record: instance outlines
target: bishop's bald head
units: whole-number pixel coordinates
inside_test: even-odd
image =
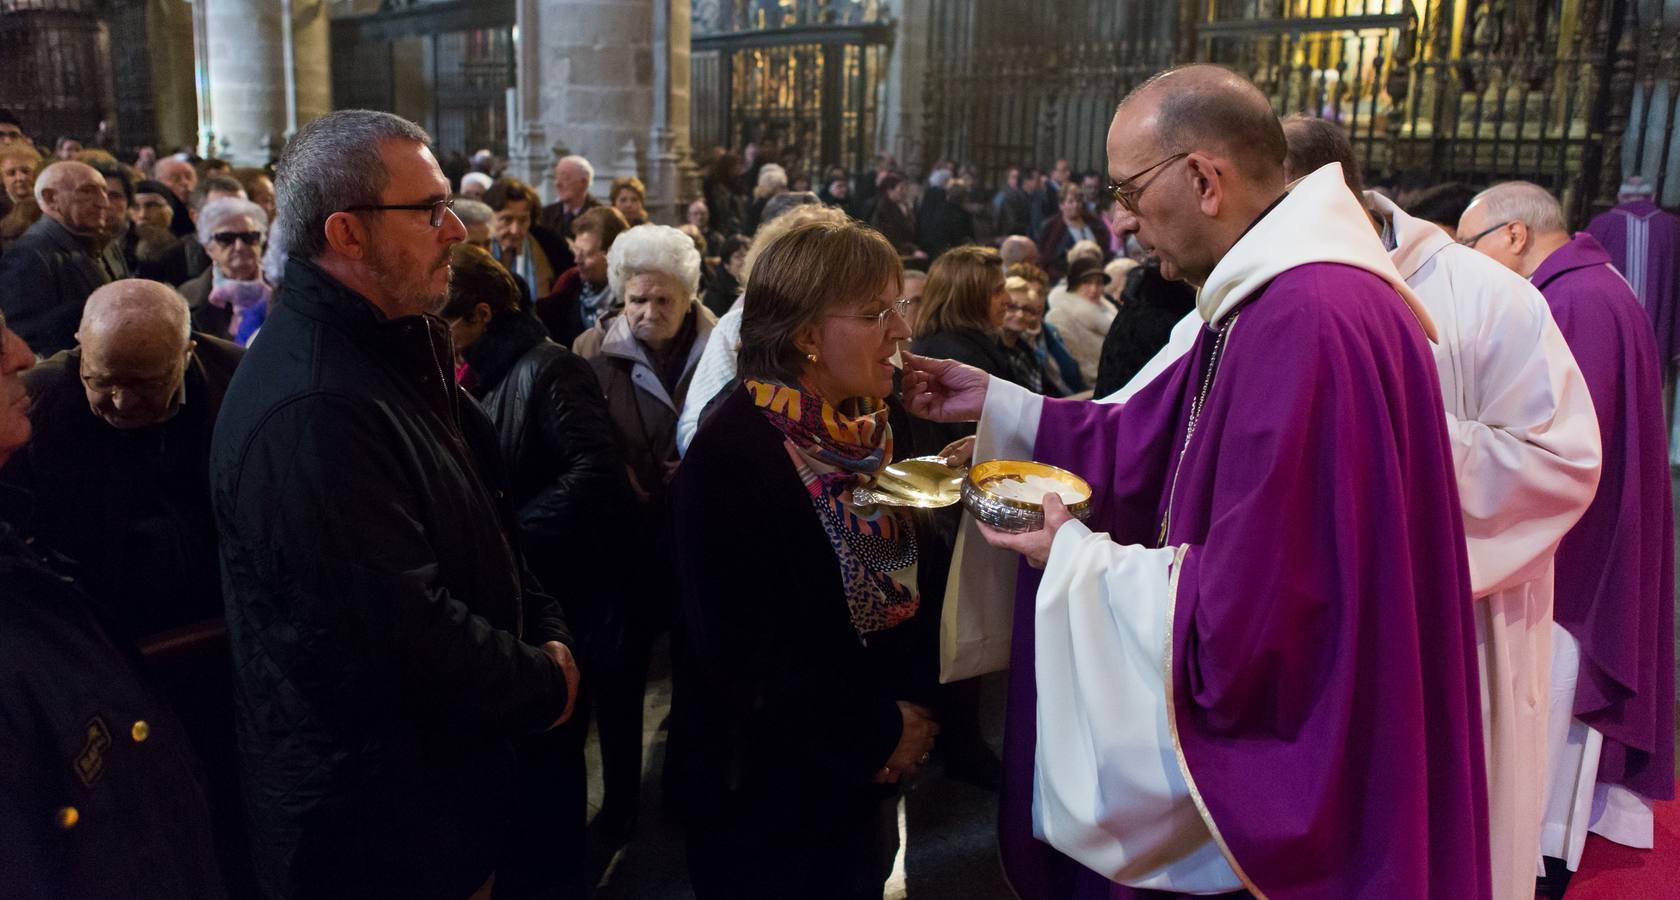
[[[1137,88],[1120,104],[1107,138],[1109,176],[1120,188],[1121,230],[1136,230],[1139,240],[1161,259],[1163,275],[1200,285],[1243,232],[1283,193],[1286,145],[1282,129],[1267,97],[1248,80],[1227,68],[1194,64],[1160,73]]]

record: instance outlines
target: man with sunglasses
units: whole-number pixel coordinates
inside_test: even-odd
[[[1459,221],[1463,242],[1531,281],[1540,290],[1585,377],[1603,444],[1603,468],[1597,494],[1556,553],[1548,792],[1541,842],[1548,875],[1558,892],[1578,863],[1588,831],[1631,847],[1650,849],[1653,841],[1653,801],[1675,797],[1675,714],[1673,513],[1662,400],[1663,366],[1650,320],[1598,241],[1586,232],[1570,235],[1559,202],[1540,185],[1510,181],[1479,193]]]
[[[1237,74],[1214,66],[1188,66],[1153,77],[1119,105],[1106,145],[1123,226],[1159,255],[1164,275],[1197,284],[1204,325],[1191,351],[1122,405],[1043,399],[956,363],[911,357],[903,379],[910,412],[944,421],[980,419],[975,460],[1032,458],[1082,475],[1094,496],[1088,523],[1074,520],[1054,493],[1044,498],[1044,528],[1018,535],[982,529],[986,542],[1026,557],[1015,599],[999,849],[1011,884],[1024,899],[1113,897],[1114,884],[1173,892],[1291,897],[1488,897],[1488,836],[1475,646],[1464,539],[1437,377],[1429,348],[1434,325],[1400,278],[1359,203],[1332,168],[1285,186],[1285,135],[1265,94]]]
[[[106,179],[90,165],[66,160],[46,167],[35,181],[34,194],[44,216],[28,229],[0,261],[0,309],[8,318],[11,329],[37,353],[45,357],[74,346],[74,335],[86,298],[97,288],[127,274],[114,270],[104,255],[102,237],[108,201]]]
[[[289,141],[275,172],[281,241],[289,257],[273,311],[230,386],[211,445],[210,484],[218,525],[246,791],[259,886],[270,897],[488,897],[516,787],[515,738],[552,728],[569,718],[578,678],[560,608],[531,578],[520,556],[496,430],[455,381],[450,330],[436,315],[447,300],[451,249],[467,236],[424,130],[388,113],[346,109],[317,118]]]

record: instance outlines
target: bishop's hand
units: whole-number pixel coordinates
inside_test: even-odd
[[[905,353],[902,386],[906,406],[913,415],[935,422],[971,422],[980,419],[987,393],[988,375],[980,369],[949,360],[931,358]]]
[[[1043,569],[1047,562],[1055,536],[1060,527],[1073,518],[1057,494],[1049,493],[1044,496],[1042,503],[1044,514],[1044,527],[1039,530],[1025,533],[1009,533],[997,530],[983,523],[978,523],[978,527],[986,541],[994,547],[1020,553],[1033,568]]]

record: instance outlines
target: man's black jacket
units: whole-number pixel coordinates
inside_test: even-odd
[[[211,482],[236,675],[241,752],[258,878],[266,894],[277,897],[463,897],[487,880],[515,790],[513,737],[549,727],[568,702],[562,670],[537,648],[547,640],[571,641],[557,605],[528,577],[512,540],[512,516],[493,428],[453,379],[451,342],[441,320],[419,316],[391,319],[311,262],[289,261],[278,303],[229,388],[211,444]]]

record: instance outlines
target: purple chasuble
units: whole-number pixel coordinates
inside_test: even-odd
[[[1560,545],[1556,555],[1554,617],[1580,644],[1580,670],[1574,710],[1577,718],[1605,735],[1597,777],[1654,799],[1673,799],[1675,753],[1673,512],[1662,403],[1663,371],[1656,344],[1635,296],[1612,268],[1607,253],[1591,235],[1582,232],[1545,260],[1533,275],[1587,381],[1601,429],[1603,468],[1596,498]]]
[[[1216,336],[1204,327],[1193,350],[1124,405],[1045,400],[1034,455],[1089,479],[1096,499],[1091,527],[1122,543],[1156,546],[1167,515],[1167,546],[1189,545],[1176,580],[1168,711],[1193,795],[1244,883],[1270,898],[1487,898],[1490,888],[1487,806],[1475,640],[1465,541],[1435,366],[1425,337],[1392,286],[1366,270],[1319,262],[1287,270],[1221,322],[1230,332],[1191,442],[1180,461],[1191,405],[1202,389]],[[1033,837],[1031,812],[1035,742],[1034,605],[1040,574],[1023,564],[1018,578],[999,841],[1009,882],[1027,900],[1161,896],[1114,884]]]
[[[1656,345],[1663,365],[1680,355],[1680,257],[1680,218],[1666,212],[1649,200],[1638,200],[1622,204],[1594,218],[1585,230],[1603,246],[1611,261],[1633,288],[1635,295],[1648,314],[1656,334]]]

